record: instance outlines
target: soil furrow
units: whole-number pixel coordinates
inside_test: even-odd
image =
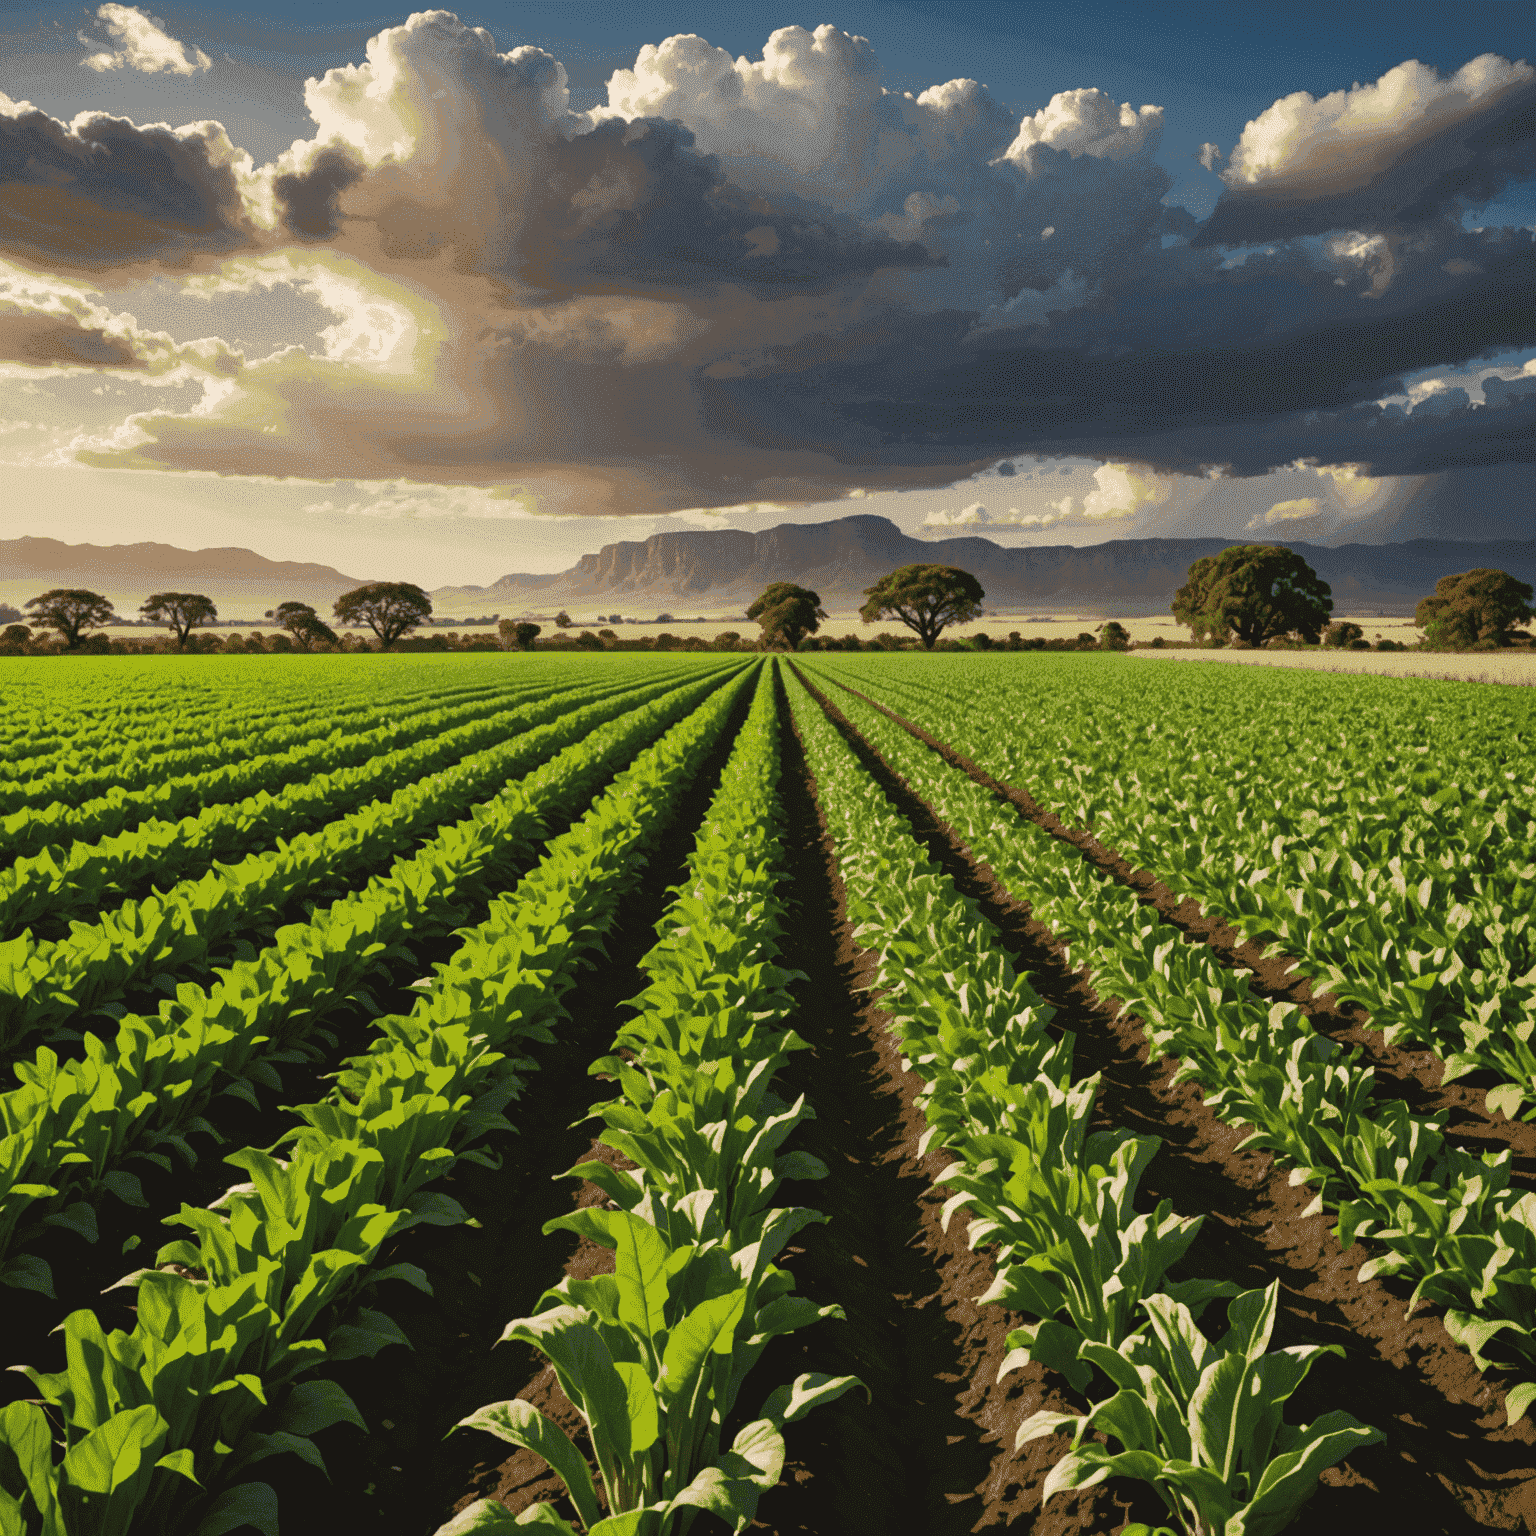
[[[605,1094],[588,1066],[609,1051],[626,1001],[646,985],[638,963],[655,942],[655,926],[668,906],[751,700],[748,687],[692,784],[683,807],[650,856],[593,968],[565,998],[570,1017],[559,1026],[556,1044],[532,1048],[538,1068],[506,1113],[519,1134],[492,1144],[504,1160],[497,1170],[462,1163],[442,1186],[480,1225],[414,1228],[379,1263],[412,1261],[428,1272],[432,1297],[395,1283],[375,1303],[399,1324],[414,1348],[385,1350],[373,1361],[348,1362],[333,1371],[371,1425],[367,1438],[343,1427],[323,1437],[330,1481],[290,1456],[267,1464],[285,1509],[302,1510],[314,1529],[339,1529],[362,1514],[384,1521],[383,1530],[427,1535],[473,1499],[496,1496],[516,1512],[539,1500],[560,1498],[561,1486],[540,1459],[475,1430],[446,1434],[459,1419],[486,1404],[524,1396],[575,1435],[580,1420],[538,1355],[521,1344],[496,1344],[507,1322],[533,1312],[541,1295],[565,1274],[588,1275],[611,1270],[611,1253],[566,1233],[542,1234],[544,1222],[606,1198],[595,1186],[559,1178],[567,1169],[594,1156],[615,1159],[597,1144],[585,1110]]]
[[[798,917],[787,962],[804,972],[795,1027],[814,1049],[793,1058],[783,1077],[785,1094],[806,1091],[818,1112],[796,1142],[828,1163],[830,1177],[799,1196],[828,1216],[827,1225],[810,1227],[789,1259],[802,1294],[845,1308],[847,1322],[830,1321],[771,1345],[759,1368],[763,1394],[803,1370],[859,1374],[873,1399],[854,1394],[790,1427],[785,1481],[762,1501],[759,1525],[784,1536],[858,1536],[912,1529],[940,1536],[1003,1528],[1038,1508],[1040,1483],[1065,1446],[1037,1441],[1022,1460],[1011,1453],[1017,1426],[1037,1409],[1073,1406],[1034,1366],[996,1382],[1014,1316],[974,1302],[995,1278],[990,1257],[968,1250],[962,1221],[940,1228],[944,1189],[932,1181],[952,1159],[942,1152],[915,1155],[925,1121],[914,1100],[922,1084],[904,1071],[888,1018],[870,993],[876,958],[853,938],[835,853],[800,741],[785,709],[784,780],[789,872]],[[1032,1528],[1041,1536],[1116,1529],[1128,1514],[1153,1519],[1161,1505],[1097,1489],[1060,1498]]]
[[[1100,1121],[1164,1139],[1140,1186],[1145,1208],[1166,1196],[1181,1215],[1209,1214],[1180,1271],[1256,1288],[1279,1278],[1282,1302],[1273,1348],[1304,1342],[1341,1345],[1346,1358],[1324,1358],[1287,1410],[1289,1422],[1309,1422],[1332,1408],[1345,1408],[1385,1432],[1388,1443],[1354,1455],[1347,1466],[1328,1473],[1306,1516],[1309,1521],[1380,1520],[1417,1533],[1536,1529],[1536,1430],[1528,1418],[1510,1430],[1503,1420],[1501,1378],[1481,1375],[1429,1312],[1404,1317],[1408,1286],[1358,1279],[1365,1250],[1341,1251],[1327,1216],[1303,1216],[1312,1192],[1293,1187],[1268,1153],[1237,1150],[1245,1134],[1224,1125],[1204,1103],[1197,1084],[1171,1084],[1177,1062],[1152,1058],[1139,1021],[1093,991],[1085,970],[1070,971],[1054,938],[887,763],[823,695],[822,706],[958,888],[977,902],[1042,997],[1059,1009],[1055,1022],[1075,1032],[1078,1068],[1103,1074],[1098,1106]],[[1114,1527],[1056,1521],[1058,1498],[1037,1530],[1087,1532]]]
[[[1536,1188],[1536,1124],[1508,1120],[1501,1112],[1490,1116],[1483,1105],[1486,1092],[1500,1081],[1492,1072],[1474,1073],[1450,1083],[1442,1083],[1443,1063],[1429,1051],[1388,1046],[1363,1007],[1314,996],[1311,979],[1297,974],[1295,958],[1282,954],[1266,958],[1266,946],[1241,940],[1229,923],[1204,912],[1195,898],[1180,898],[1150,871],[1137,867],[1090,832],[1069,826],[1020,787],[1000,781],[945,742],[887,706],[836,678],[839,687],[874,707],[1054,837],[1078,850],[1096,867],[1136,893],[1139,899],[1189,938],[1205,944],[1225,967],[1253,971],[1253,989],[1271,1000],[1292,1003],[1306,1013],[1316,1029],[1346,1046],[1358,1047],[1366,1063],[1375,1069],[1379,1092],[1383,1098],[1402,1098],[1416,1114],[1448,1113],[1448,1138],[1474,1152],[1497,1151],[1507,1146],[1514,1152],[1515,1182]]]

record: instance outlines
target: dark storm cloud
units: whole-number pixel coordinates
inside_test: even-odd
[[[281,211],[283,223],[295,236],[307,241],[326,240],[336,234],[340,226],[339,203],[341,194],[364,176],[365,168],[355,155],[340,147],[328,146],[317,152],[303,170],[275,174],[272,179],[273,194]]]
[[[126,338],[109,334],[100,328],[80,326],[74,319],[61,316],[0,313],[0,359],[38,366],[83,366],[139,369],[146,366]]]
[[[751,197],[725,180],[716,159],[696,153],[689,130],[663,120],[609,121],[556,147],[544,197],[515,254],[515,275],[527,282],[563,291],[600,291],[609,285],[682,293],[723,283],[768,295],[789,291],[815,291],[882,268],[929,268],[943,263],[917,241],[896,241],[849,218],[794,200]]]
[[[203,253],[230,252],[249,242],[251,232],[241,194],[238,171],[250,163],[236,152],[219,125],[206,122],[175,130],[163,125],[140,126],[108,114],[86,113],[67,125],[32,107],[0,98],[0,252],[43,265],[110,275],[113,269],[149,260],[175,266]]]
[[[1282,251],[1231,269],[1218,266],[1208,253],[1171,249],[1105,302],[1054,316],[1049,327],[1019,332],[974,332],[967,314],[891,319],[886,327],[849,331],[842,361],[802,367],[808,348],[784,348],[754,377],[701,380],[709,424],[718,432],[757,444],[793,437],[853,463],[936,463],[949,455],[1023,451],[1132,456],[1173,471],[1221,463],[1254,472],[1322,451],[1316,440],[1328,438],[1327,462],[1369,460],[1389,449],[1374,404],[1346,409],[1396,392],[1401,376],[1506,347],[1536,344],[1536,249],[1530,232],[1441,232],[1379,297],[1362,304],[1363,274],[1343,286],[1300,251]],[[1405,432],[1388,455],[1399,469],[1419,453],[1451,462],[1449,439],[1467,423],[1436,433],[1436,447],[1420,446],[1420,428]],[[1467,459],[1525,454],[1503,429],[1470,434]],[[1308,419],[1316,412],[1335,412],[1325,433]]]

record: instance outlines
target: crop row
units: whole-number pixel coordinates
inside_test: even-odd
[[[746,679],[740,674],[725,687],[694,685],[713,696],[619,777],[578,826],[550,844],[541,863],[472,930],[411,1015],[378,1019],[374,1049],[350,1062],[329,1102],[306,1107],[288,1161],[252,1150],[230,1159],[253,1175],[206,1212],[184,1207],[176,1221],[195,1235],[161,1249],[154,1268],[127,1278],[137,1286],[138,1322],[131,1334],[103,1335],[93,1313],[68,1318],[69,1369],[31,1379],[64,1428],[63,1458],[55,1457],[41,1405],[13,1404],[0,1420],[11,1458],[0,1459],[0,1494],[11,1518],[71,1532],[196,1530],[208,1536],[245,1522],[275,1532],[276,1497],[248,1471],[266,1455],[293,1452],[322,1465],[312,1435],[335,1423],[365,1421],[324,1367],[405,1340],[388,1316],[370,1305],[376,1286],[395,1279],[430,1288],[420,1269],[408,1263],[375,1264],[384,1243],[416,1224],[461,1222],[467,1213],[433,1185],[462,1157],[495,1160],[475,1143],[508,1125],[500,1112],[521,1087],[519,1063],[496,1049],[549,1037],[581,956],[598,942],[605,920],[642,859],[644,842],[681,804],[689,782],[727,722]],[[568,782],[592,791],[594,774],[573,763]],[[573,755],[602,749],[596,737]],[[640,711],[654,723],[664,707]]]
[[[0,1099],[0,1282],[47,1291],[52,1283],[46,1266],[38,1256],[21,1251],[45,1223],[95,1236],[93,1202],[108,1193],[136,1204],[141,1198],[138,1180],[125,1164],[140,1158],[168,1168],[171,1153],[192,1161],[191,1133],[211,1131],[203,1111],[218,1092],[253,1098],[253,1085],[279,1087],[275,1065],[333,1040],[321,1030],[325,1016],[362,990],[381,963],[456,927],[466,915],[463,903],[480,901],[535,848],[545,823],[569,819],[634,751],[719,686],[719,674],[686,685],[593,731],[594,720],[568,728],[559,754],[440,832],[421,852],[304,923],[278,929],[268,949],[227,966],[211,989],[184,982],[153,1018],[130,1015],[121,1021],[114,1042],[87,1034],[84,1060],[63,1062],[46,1046],[16,1068],[22,1086]]]
[[[1489,1349],[1511,1350],[1525,1373],[1536,1363],[1536,1196],[1511,1186],[1512,1152],[1469,1154],[1446,1139],[1445,1116],[1416,1116],[1404,1103],[1376,1097],[1373,1070],[1314,1029],[1300,1008],[1267,1002],[1249,991],[1248,972],[1229,972],[1200,944],[1190,942],[1140,903],[1135,893],[1094,870],[1084,859],[997,799],[862,700],[840,693],[851,720],[1009,890],[1065,943],[1073,964],[1088,964],[1100,994],[1117,997],[1142,1020],[1154,1050],[1181,1060],[1180,1078],[1198,1080],[1219,1115],[1252,1131],[1244,1145],[1265,1148],[1293,1166],[1292,1180],[1318,1189],[1316,1209],[1335,1208],[1342,1246],[1367,1237],[1376,1251],[1360,1274],[1402,1275],[1416,1282],[1409,1310],[1424,1300],[1444,1305],[1447,1331],[1487,1370]],[[1508,1422],[1517,1421],[1536,1398],[1536,1381],[1512,1386],[1504,1401]],[[952,722],[936,714],[940,734]]]
[[[564,708],[553,719],[396,790],[387,800],[370,800],[316,832],[304,833],[174,886],[167,892],[124,902],[92,923],[73,922],[68,936],[56,941],[37,939],[27,933],[0,946],[0,1048],[10,1050],[29,1037],[111,1003],[141,977],[162,974],[174,979],[185,966],[202,964],[225,941],[275,921],[297,901],[360,876],[408,850],[446,818],[466,812],[485,793],[579,739],[589,730],[670,687],[667,679],[630,693]]]
[[[1531,727],[1492,702],[1472,716],[1442,700],[1417,734],[1397,707],[1376,724],[1356,696],[1343,743],[1333,722],[1288,724],[1286,754],[1274,754],[1272,723],[1261,710],[1240,731],[1225,721],[1213,747],[1208,701],[1185,702],[1175,674],[1137,698],[1095,683],[1096,704],[1076,740],[1060,741],[1059,720],[1030,695],[1031,679],[987,675],[959,687],[947,703],[933,690],[896,689],[864,669],[857,675],[929,729],[942,715],[950,744],[998,779],[1027,789],[1071,825],[1091,830],[1248,938],[1291,956],[1315,990],[1364,1008],[1389,1045],[1421,1043],[1444,1063],[1444,1082],[1484,1069],[1502,1080],[1486,1097],[1489,1113],[1536,1114],[1536,800],[1521,764]]]
[[[632,680],[603,687],[584,683],[565,690],[535,695],[531,702],[499,701],[497,712],[456,725],[462,714],[449,708],[435,711],[440,724],[425,740],[371,757],[357,767],[339,769],[239,800],[206,806],[198,814],[175,821],[148,819],[130,831],[93,842],[80,841],[19,859],[0,873],[0,935],[13,934],[29,923],[45,918],[55,927],[79,913],[99,910],[124,897],[130,884],[181,878],[222,858],[309,830],[383,795],[388,795],[516,733],[550,722],[575,706],[634,688]]]
[[[335,728],[326,735],[271,754],[259,755],[166,778],[136,789],[115,785],[102,794],[78,804],[59,803],[19,810],[0,819],[0,856],[13,858],[34,855],[47,848],[120,833],[152,818],[177,819],[205,808],[341,768],[361,764],[382,751],[395,749],[435,734],[444,727],[498,712],[517,700],[555,691],[558,684],[534,690],[499,690],[490,698],[438,706],[429,698],[422,708],[408,712],[379,710],[375,723],[352,722],[353,729]]]
[[[663,1536],[704,1509],[740,1531],[754,1520],[760,1495],[779,1481],[785,1456],[783,1426],[859,1384],[853,1378],[807,1373],[768,1395],[759,1413],[724,1446],[723,1428],[752,1368],[771,1339],[842,1311],[794,1296],[792,1278],[772,1261],[819,1212],[771,1204],[784,1178],[825,1178],[826,1166],[803,1152],[779,1153],[795,1126],[813,1113],[803,1098],[787,1105],[772,1090],[774,1075],[803,1041],[787,1026],[791,974],[776,964],[785,911],[780,896],[777,707],[772,669],[763,668],[750,714],[698,837],[678,899],[660,923],[661,939],[641,963],[649,981],[608,1055],[590,1069],[616,1079],[621,1094],[592,1107],[604,1143],[628,1160],[626,1169],[593,1159],[569,1171],[598,1185],[609,1198],[607,1207],[585,1207],[544,1227],[575,1232],[614,1252],[612,1274],[563,1280],[502,1334],[541,1351],[582,1420],[599,1477],[560,1426],[520,1398],[490,1405],[460,1421],[541,1455],[562,1480],[579,1524],[572,1525],[547,1503],[514,1518],[499,1502],[479,1500],[439,1533],[511,1531],[529,1524],[578,1536]]]
[[[940,1146],[957,1156],[940,1180],[956,1188],[943,1217],[970,1208],[970,1245],[997,1245],[1000,1273],[984,1300],[1040,1319],[1014,1332],[1000,1375],[1034,1359],[1061,1372],[1081,1392],[1112,1388],[1085,1414],[1037,1413],[1020,1427],[1016,1445],[1071,1428],[1071,1448],[1046,1479],[1044,1498],[1118,1474],[1151,1482],[1186,1531],[1279,1530],[1313,1491],[1321,1471],[1382,1436],[1338,1410],[1306,1426],[1285,1426],[1281,1411],[1318,1356],[1338,1346],[1296,1346],[1269,1352],[1279,1285],[1238,1295],[1227,1283],[1166,1278],[1199,1230],[1201,1218],[1176,1217],[1167,1202],[1139,1217],[1132,1208],[1138,1180],[1161,1143],[1154,1137],[1089,1130],[1100,1077],[1073,1080],[1073,1036],[1047,1032],[1051,1011],[1012,966],[994,931],[925,855],[904,822],[804,690],[796,688],[794,710],[844,880],[855,937],[878,956],[882,1008],[892,1013],[906,1065],[925,1082],[920,1101],[929,1124],[921,1150]],[[1213,1343],[1196,1326],[1200,1313],[1215,1299],[1228,1299],[1229,1330]],[[1093,1429],[1121,1442],[1117,1453],[1086,1437]]]
[[[398,710],[427,695],[439,706],[474,693],[491,691],[505,682],[483,678],[446,689],[401,691],[376,678],[374,690],[362,693],[336,679],[295,697],[280,698],[265,690],[239,695],[227,690],[201,690],[195,696],[169,700],[162,694],[145,701],[147,708],[66,735],[40,732],[23,741],[5,744],[0,779],[13,784],[49,775],[62,784],[70,776],[86,777],[147,758],[197,749],[203,761],[216,760],[234,743],[276,729],[308,726],[309,736],[326,733],[347,716]]]

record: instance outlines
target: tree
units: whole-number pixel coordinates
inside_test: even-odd
[[[576,644],[578,648],[589,650],[601,650],[605,649],[603,642],[598,636],[589,630],[580,630],[576,637]]]
[[[151,595],[140,607],[138,612],[151,621],[165,624],[175,634],[178,646],[185,649],[192,628],[210,623],[218,618],[215,604],[206,595],[178,592],[164,592]]]
[[[1360,626],[1349,621],[1339,620],[1328,625],[1322,637],[1322,645],[1327,648],[1350,648],[1354,643],[1363,639],[1363,631]]]
[[[562,630],[569,629],[572,625],[572,621],[569,615],[563,609],[555,617],[554,623],[557,628]]]
[[[1481,568],[1440,578],[1434,593],[1418,603],[1414,620],[1433,648],[1450,650],[1489,649],[1508,646],[1514,638],[1525,638],[1515,626],[1536,617],[1531,605],[1533,587],[1501,570]]]
[[[816,631],[827,616],[816,593],[792,583],[778,582],[767,587],[748,609],[746,617],[759,623],[761,632],[759,642],[763,649],[779,647],[793,651],[807,635]]]
[[[510,626],[514,643],[518,649],[525,651],[532,650],[536,638],[541,632],[541,625],[529,622],[518,622]],[[503,625],[509,621],[501,621]]]
[[[386,649],[405,634],[424,623],[432,614],[432,603],[425,591],[415,584],[403,582],[377,582],[367,584],[342,595],[334,604],[334,615],[343,623],[365,622],[378,637],[381,647]]]
[[[712,643],[713,649],[719,651],[729,651],[737,649],[741,640],[741,635],[734,631],[726,631],[717,634]]]
[[[660,624],[665,624],[675,622],[674,616],[669,613],[661,613],[656,616],[655,623]]]
[[[111,602],[102,595],[84,589],[53,589],[25,602],[26,609],[37,609],[34,617],[37,627],[57,629],[69,650],[78,650],[82,643],[82,631],[110,623],[117,617]]]
[[[859,614],[865,624],[891,616],[916,633],[925,650],[931,651],[945,628],[952,624],[965,623],[981,615],[984,592],[975,576],[956,567],[926,564],[913,564],[894,570],[865,592],[867,600]]]
[[[1104,650],[1125,651],[1130,644],[1130,633],[1118,621],[1110,620],[1099,626],[1099,648]]]
[[[1332,607],[1331,589],[1301,557],[1284,546],[1255,544],[1230,547],[1217,556],[1201,558],[1190,566],[1186,582],[1175,595],[1172,606],[1175,619],[1189,627],[1194,638],[1224,640],[1233,635],[1246,644],[1258,648],[1277,636],[1295,633],[1308,643],[1316,643]]]
[[[338,643],[338,636],[318,615],[310,605],[295,601],[285,601],[275,609],[266,611],[264,616],[275,621],[289,632],[304,650],[308,650],[313,644],[321,642]]]

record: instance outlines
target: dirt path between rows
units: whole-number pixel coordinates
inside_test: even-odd
[[[765,1354],[749,1390],[755,1399],[803,1370],[858,1374],[870,1388],[871,1402],[855,1393],[789,1427],[786,1480],[762,1501],[759,1526],[782,1536],[883,1536],[903,1530],[942,1536],[1005,1528],[1038,1508],[1039,1486],[1063,1445],[1037,1441],[1026,1461],[1011,1453],[1017,1426],[1040,1407],[1070,1408],[1069,1398],[1048,1389],[1038,1366],[996,1381],[1008,1331],[1019,1319],[974,1303],[995,1277],[990,1258],[967,1250],[962,1221],[940,1230],[944,1190],[932,1180],[952,1159],[944,1153],[915,1154],[926,1120],[913,1102],[921,1083],[905,1072],[886,1015],[869,993],[875,957],[853,938],[837,861],[805,756],[786,707],[782,791],[786,811],[788,876],[798,917],[785,961],[804,972],[795,1026],[814,1050],[793,1057],[781,1080],[786,1095],[805,1090],[818,1112],[795,1143],[825,1160],[831,1176],[794,1193],[829,1217],[827,1225],[810,1227],[789,1259],[800,1291],[822,1304],[839,1303],[848,1315],[776,1342]],[[1131,1507],[1123,1495],[1094,1490],[1054,1500],[1050,1514],[1030,1527],[1040,1536],[1118,1528]]]
[[[1501,1080],[1491,1072],[1474,1073],[1448,1084],[1442,1083],[1443,1063],[1425,1049],[1408,1050],[1386,1045],[1382,1032],[1370,1026],[1365,1008],[1314,996],[1311,980],[1295,973],[1296,959],[1283,954],[1265,958],[1265,945],[1241,941],[1233,926],[1206,912],[1194,898],[1180,898],[1150,871],[1132,865],[1123,855],[1087,831],[1069,826],[1020,786],[999,781],[944,741],[881,702],[835,678],[837,686],[874,707],[963,772],[1059,840],[1078,850],[1096,867],[1136,893],[1144,904],[1154,907],[1161,918],[1193,940],[1206,944],[1225,967],[1252,970],[1254,990],[1272,1000],[1293,1003],[1306,1013],[1316,1029],[1346,1046],[1358,1047],[1366,1063],[1374,1068],[1381,1098],[1402,1098],[1416,1114],[1448,1113],[1447,1137],[1472,1152],[1513,1150],[1515,1182],[1536,1189],[1536,1124],[1508,1120],[1501,1112],[1490,1116],[1484,1106],[1485,1093]]]
[[[1055,1023],[1075,1031],[1078,1068],[1103,1073],[1098,1122],[1164,1138],[1141,1186],[1141,1209],[1166,1196],[1181,1215],[1210,1213],[1180,1272],[1233,1281],[1246,1288],[1281,1280],[1281,1308],[1273,1347],[1305,1342],[1340,1344],[1347,1354],[1322,1360],[1286,1412],[1291,1422],[1308,1422],[1332,1408],[1345,1408],[1389,1437],[1328,1474],[1302,1520],[1342,1527],[1353,1521],[1419,1533],[1536,1529],[1536,1431],[1529,1418],[1511,1429],[1504,1426],[1501,1377],[1482,1377],[1432,1314],[1403,1317],[1409,1287],[1357,1279],[1363,1248],[1341,1252],[1326,1216],[1303,1217],[1311,1192],[1292,1188],[1269,1154],[1236,1150],[1244,1135],[1218,1121],[1195,1084],[1170,1085],[1176,1062],[1152,1058],[1139,1022],[1093,992],[1083,971],[1070,971],[1055,940],[889,766],[823,694],[822,706],[961,892],[977,902],[1041,995],[1060,1010]],[[1019,1484],[1010,1517],[1033,1512],[1039,1484],[1028,1465],[999,1454],[991,1482],[1002,1487],[1011,1473]],[[1088,1535],[1117,1528],[1100,1519],[1058,1521],[1066,1501],[1058,1498],[1032,1530]],[[1156,1499],[1136,1517],[1157,1522]]]
[[[636,887],[625,897],[604,948],[565,999],[571,1017],[558,1026],[556,1044],[531,1048],[539,1068],[505,1113],[518,1132],[489,1143],[504,1159],[495,1171],[464,1163],[441,1185],[481,1225],[413,1228],[379,1263],[409,1261],[424,1268],[434,1288],[430,1298],[397,1282],[381,1292],[375,1304],[399,1324],[414,1348],[390,1347],[372,1361],[348,1362],[333,1371],[371,1425],[368,1437],[342,1427],[321,1437],[331,1479],[289,1457],[264,1464],[286,1511],[301,1511],[312,1530],[341,1530],[364,1516],[403,1536],[427,1536],[475,1498],[497,1497],[516,1513],[534,1502],[561,1497],[561,1485],[540,1459],[479,1431],[447,1432],[461,1418],[482,1406],[515,1397],[527,1398],[575,1436],[580,1420],[539,1355],[522,1344],[496,1344],[508,1321],[533,1313],[542,1294],[565,1274],[586,1275],[612,1270],[610,1252],[565,1233],[542,1234],[544,1222],[605,1198],[595,1186],[558,1177],[593,1155],[613,1159],[583,1119],[589,1106],[606,1096],[603,1082],[587,1073],[591,1062],[609,1052],[627,1000],[647,983],[637,964],[656,941],[655,928],[671,899],[752,697],[748,686],[690,787],[688,798],[654,850]]]

